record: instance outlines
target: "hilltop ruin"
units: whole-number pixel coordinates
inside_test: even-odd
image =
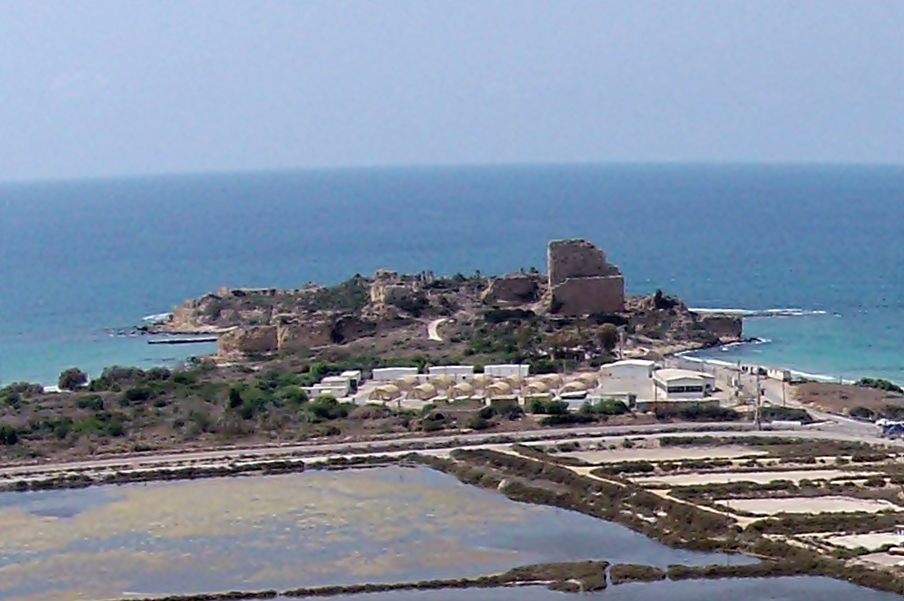
[[[550,311],[556,314],[570,316],[578,316],[599,313],[622,313],[625,309],[625,284],[624,279],[618,267],[608,263],[604,251],[587,240],[552,240],[548,246],[548,286],[550,297]]]
[[[173,310],[170,320],[156,329],[165,333],[220,333],[219,355],[230,358],[273,353],[302,351],[402,333],[410,339],[422,338],[426,322],[447,317],[472,327],[459,333],[457,338],[464,339],[481,329],[482,320],[492,319],[495,324],[511,315],[548,334],[585,320],[591,329],[605,323],[617,324],[627,333],[656,340],[710,344],[723,340],[741,337],[741,319],[696,316],[675,298],[664,304],[649,297],[626,299],[624,278],[618,267],[609,263],[603,250],[586,240],[555,240],[548,243],[546,275],[533,271],[491,277],[456,275],[438,278],[430,272],[408,275],[382,269],[369,278],[359,275],[331,288],[310,283],[298,289],[226,289],[189,301]]]

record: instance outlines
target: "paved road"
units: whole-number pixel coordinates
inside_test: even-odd
[[[420,437],[378,441],[229,448],[216,450],[144,455],[123,456],[73,462],[36,464],[0,467],[0,476],[40,471],[58,471],[180,463],[257,457],[354,453],[361,453],[391,446],[396,443],[414,447],[434,448],[471,446],[488,443],[500,438],[515,440],[551,440],[576,437],[616,436],[637,433],[643,435],[660,433],[664,434],[705,429],[724,429],[723,435],[736,434],[738,430],[749,431],[749,427],[732,423],[716,424],[657,424],[645,426],[599,426],[593,427],[548,429],[506,433],[477,433],[430,437]]]
[[[110,468],[124,468],[247,458],[330,455],[376,453],[397,443],[412,447],[411,450],[467,447],[490,444],[501,438],[516,441],[544,440],[552,441],[569,439],[632,435],[651,437],[661,437],[683,432],[689,433],[703,431],[708,435],[720,437],[742,436],[753,432],[753,424],[725,423],[703,423],[657,424],[641,426],[603,426],[534,430],[506,433],[477,433],[431,437],[420,437],[378,441],[229,448],[216,450],[114,457],[63,463],[50,463],[0,467],[0,477],[27,473]],[[772,436],[857,440],[899,444],[895,441],[882,440],[876,437],[874,427],[871,435],[852,430],[847,424],[830,421],[804,430],[771,431],[765,434]]]
[[[443,341],[438,332],[438,327],[448,319],[446,318],[441,318],[430,322],[428,325],[428,339],[436,341]]]

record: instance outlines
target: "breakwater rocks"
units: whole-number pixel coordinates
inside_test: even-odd
[[[658,568],[644,565],[628,564],[620,564],[612,567],[610,571],[610,578],[613,585],[635,582],[652,582],[664,580],[667,576],[666,572]]]

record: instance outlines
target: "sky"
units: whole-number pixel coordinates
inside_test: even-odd
[[[577,162],[807,162],[904,163],[904,3],[900,0],[369,0],[116,0],[0,0],[0,181],[219,171],[357,166]]]

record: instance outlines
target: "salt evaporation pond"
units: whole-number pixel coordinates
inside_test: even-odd
[[[675,564],[749,563],[751,558],[671,549],[618,525],[566,510],[512,502],[500,494],[461,484],[452,477],[424,468],[391,467],[333,472],[311,472],[281,476],[230,478],[99,487],[77,490],[0,494],[0,601],[118,598],[134,595],[153,595],[405,581],[476,576],[527,564],[584,559],[604,559],[614,563]]]
[[[384,593],[335,597],[334,601],[510,601],[516,597],[519,601],[643,601],[657,600],[678,601],[700,601],[706,599],[717,601],[728,599],[735,601],[830,601],[852,599],[859,601],[901,601],[902,597],[894,594],[879,592],[832,579],[819,577],[785,577],[772,579],[747,579],[701,580],[671,582],[635,583],[613,586],[601,591],[579,595],[555,592],[539,587],[518,588],[516,592],[511,589],[481,589],[426,591],[397,591]]]

